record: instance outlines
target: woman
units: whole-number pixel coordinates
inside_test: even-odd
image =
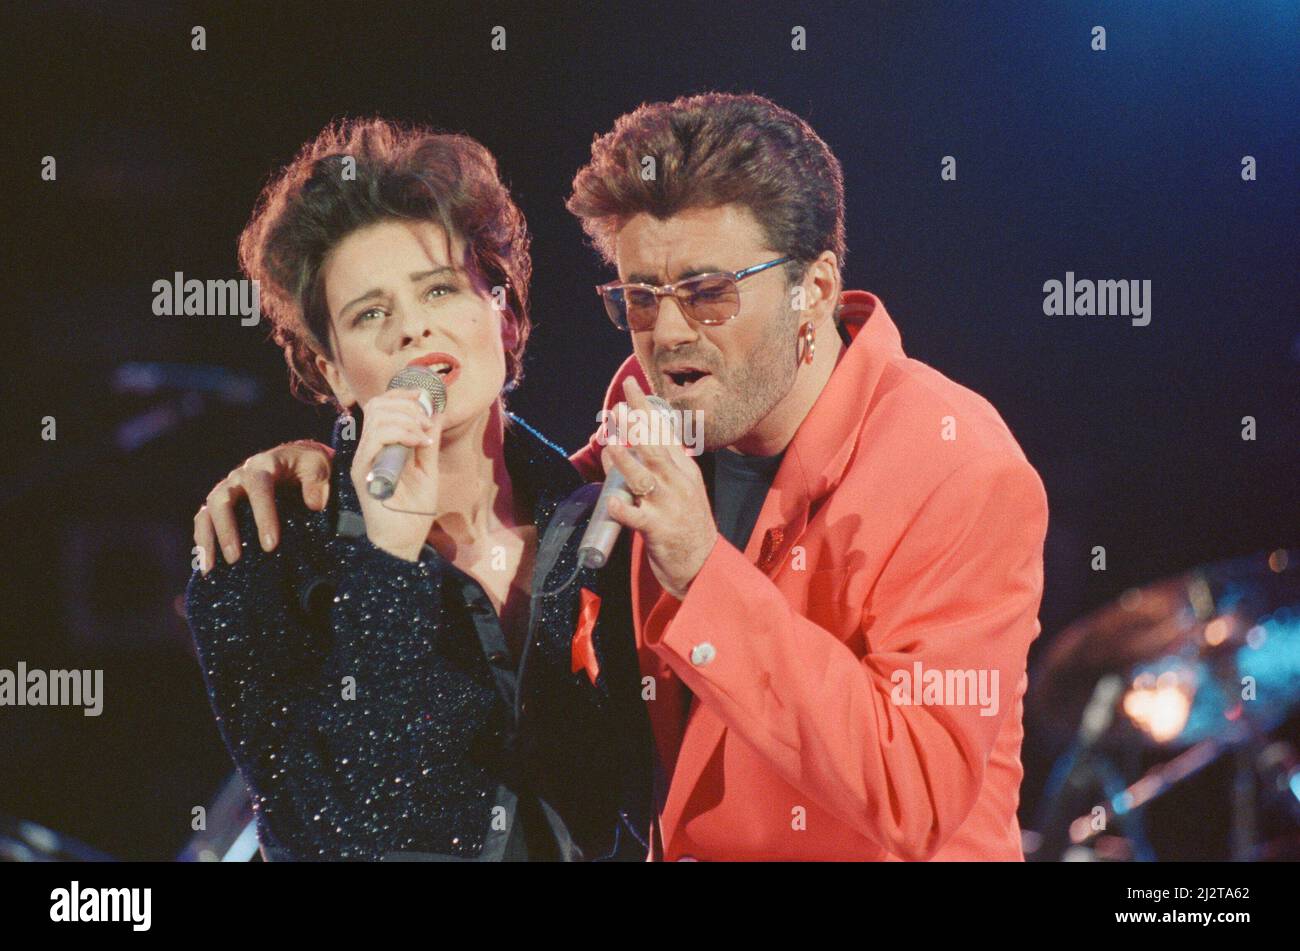
[[[266,188],[240,241],[240,264],[259,289],[296,389],[339,409],[329,505],[318,512],[288,494],[278,500],[284,532],[273,552],[248,544],[233,565],[206,554],[187,591],[188,616],[222,735],[253,795],[264,852],[269,858],[645,859],[649,821],[652,756],[627,599],[626,549],[606,571],[577,570],[576,550],[593,497],[561,451],[504,408],[503,394],[518,381],[528,329],[527,288],[531,269],[526,226],[483,146],[468,138],[373,119],[345,121],[322,131]],[[359,490],[380,449],[396,442],[412,450],[392,497],[382,502]],[[416,363],[443,375],[446,409],[429,417],[412,390],[386,388],[397,372]],[[242,538],[257,538],[247,503],[238,512]]]

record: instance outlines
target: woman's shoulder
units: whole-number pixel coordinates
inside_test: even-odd
[[[309,509],[303,499],[299,484],[276,486],[274,495],[276,519],[279,525],[279,538],[275,549],[264,553],[259,539],[258,528],[251,504],[246,498],[239,501],[235,513],[244,553],[272,554],[277,551],[292,556],[306,556],[315,548],[322,547],[332,535],[330,527],[337,519],[337,508],[332,504],[322,511]]]
[[[196,567],[187,592],[187,602],[213,599],[231,587],[273,584],[278,579],[292,580],[308,573],[324,558],[331,535],[330,526],[337,514],[331,505],[321,512],[307,508],[297,485],[277,487],[274,495],[275,515],[279,528],[279,536],[274,547],[269,551],[264,548],[251,504],[245,497],[236,503],[234,513],[240,548],[238,560],[230,564],[220,552],[211,553],[212,568],[205,576]],[[196,558],[206,557],[207,553],[196,552]]]

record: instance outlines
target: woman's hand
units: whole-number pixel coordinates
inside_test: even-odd
[[[227,563],[233,563],[239,559],[240,545],[235,509],[240,498],[247,497],[250,502],[263,551],[272,551],[279,542],[279,526],[275,503],[276,485],[301,482],[304,501],[309,510],[323,510],[328,500],[333,449],[310,439],[283,444],[250,457],[213,488],[194,518],[194,543],[199,549],[202,571],[205,576],[215,564],[215,551],[219,544]]]
[[[428,417],[419,401],[420,391],[413,389],[388,390],[372,398],[364,407],[363,424],[351,472],[370,541],[377,547],[408,561],[417,561],[434,520],[438,498],[438,462],[443,417],[439,413]],[[365,480],[379,452],[388,444],[401,444],[412,448],[412,454],[402,471],[393,495],[382,501],[371,497]]]

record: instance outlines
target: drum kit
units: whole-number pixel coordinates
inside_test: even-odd
[[[69,836],[63,835],[35,822],[0,816],[0,863],[62,862],[111,862],[115,859]]]
[[[1054,639],[1031,677],[1026,703],[1027,735],[1053,734],[1064,743],[1039,797],[1035,817],[1023,833],[1027,860],[1148,861],[1175,858],[1211,858],[1253,861],[1300,859],[1300,756],[1296,749],[1300,709],[1300,552],[1279,551],[1213,564],[1125,593],[1115,602],[1070,625]],[[177,857],[180,861],[247,861],[258,857],[255,826],[244,786],[235,773],[207,809],[206,829],[195,835]],[[35,823],[0,818],[0,861],[104,861],[112,858]]]
[[[1026,857],[1031,860],[1150,861],[1165,859],[1275,860],[1300,858],[1300,759],[1295,745],[1300,696],[1300,552],[1277,551],[1208,565],[1125,593],[1116,601],[1072,624],[1054,639],[1032,676],[1026,701],[1027,731],[1072,725],[1043,789],[1033,824],[1024,832]]]
[[[255,821],[248,792],[240,776],[236,771],[227,780],[209,805],[204,808],[202,828],[190,838],[175,859],[182,862],[246,862],[260,858]],[[83,862],[112,862],[120,860],[78,840],[31,821],[15,819],[0,815],[0,863]]]

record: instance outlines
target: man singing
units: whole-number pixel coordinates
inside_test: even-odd
[[[990,403],[904,353],[898,329],[877,296],[843,289],[844,201],[840,163],[805,121],[760,96],[708,94],[640,106],[593,143],[591,162],[577,174],[568,206],[619,277],[599,288],[608,316],[631,335],[632,352],[608,390],[606,409],[624,401],[643,411],[650,390],[681,410],[702,413],[705,453],[696,459],[678,445],[608,446],[601,431],[570,461],[590,480],[617,466],[637,503],[610,509],[634,533],[631,580],[637,643],[660,768],[657,858],[716,860],[1021,860],[1017,807],[1027,651],[1037,633],[1047,506],[1042,483]],[[271,474],[315,483],[328,470],[326,450],[295,444],[256,456],[215,492],[197,523],[196,543],[234,542],[228,505],[256,494],[260,534],[274,531]]]

